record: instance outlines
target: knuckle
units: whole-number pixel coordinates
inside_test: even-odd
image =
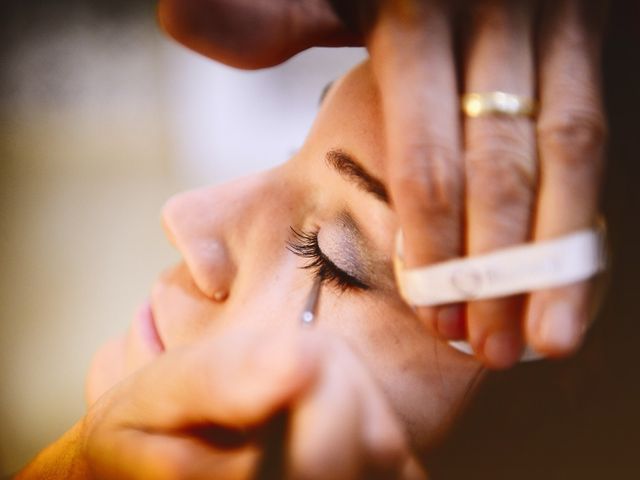
[[[493,142],[467,152],[467,180],[470,197],[475,201],[481,201],[487,204],[492,208],[503,208],[514,205],[529,204],[536,188],[537,178],[535,159],[523,149],[504,143]]]
[[[548,148],[553,152],[559,154],[559,159],[570,162],[570,166],[578,166],[583,162],[589,162],[593,160],[589,154],[598,153],[604,145],[607,137],[607,128],[605,120],[602,114],[595,111],[582,110],[571,110],[563,114],[541,119],[538,128],[538,132],[541,146]]]
[[[423,213],[434,215],[449,215],[457,210],[460,200],[463,176],[461,171],[459,159],[453,148],[442,147],[425,144],[415,144],[405,149],[399,160],[392,170],[390,182],[397,201],[410,208],[417,208]]]
[[[530,122],[518,118],[488,117],[478,119],[469,126],[468,139],[470,146],[470,150],[479,149],[501,149],[526,152],[532,149],[533,142],[531,126]]]

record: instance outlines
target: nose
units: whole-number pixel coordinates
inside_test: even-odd
[[[224,301],[228,296],[237,270],[228,243],[229,220],[233,215],[229,209],[229,202],[225,201],[224,194],[214,187],[210,187],[174,195],[166,202],[162,211],[162,222],[168,239],[180,252],[198,289],[206,296],[216,301]]]

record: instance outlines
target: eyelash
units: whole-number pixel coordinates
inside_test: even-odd
[[[355,277],[344,271],[335,265],[322,251],[319,246],[318,239],[318,232],[303,232],[290,227],[294,238],[287,242],[287,249],[296,255],[311,260],[302,268],[312,270],[315,277],[319,279],[322,283],[332,284],[341,291],[352,290],[368,290],[370,287]]]

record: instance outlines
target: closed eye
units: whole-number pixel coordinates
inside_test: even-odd
[[[369,285],[338,267],[321,249],[318,242],[318,232],[304,232],[291,228],[293,238],[287,243],[287,249],[293,253],[310,261],[302,268],[312,270],[315,278],[319,279],[323,283],[332,284],[341,291],[345,291],[351,289],[365,291],[370,289]]]

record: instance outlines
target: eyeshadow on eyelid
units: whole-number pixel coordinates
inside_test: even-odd
[[[379,279],[375,273],[376,269],[371,260],[371,256],[367,242],[352,215],[347,211],[343,211],[337,216],[335,221],[331,222],[319,230],[319,245],[324,254],[328,256],[335,265],[346,272],[372,287],[379,283]]]
[[[320,94],[319,100],[318,103],[319,107],[323,103],[325,98],[335,82],[335,80],[331,80],[324,86]]]
[[[353,242],[347,238],[351,236],[348,232],[346,235],[344,229],[340,228],[336,226],[326,226],[319,231],[318,238],[318,244],[323,253],[339,268],[345,272],[366,283],[367,278],[361,267],[360,255],[354,249]]]
[[[396,285],[391,260],[387,258],[375,248],[370,240],[359,225],[355,218],[348,210],[345,210],[338,215],[337,219],[342,231],[346,232],[347,240],[352,252],[355,256],[355,262],[362,276],[361,278],[372,286],[377,286],[382,288],[396,290]]]

